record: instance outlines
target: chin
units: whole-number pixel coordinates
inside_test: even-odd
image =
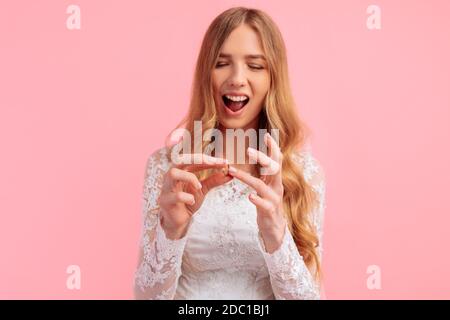
[[[253,128],[252,123],[256,120],[246,119],[226,119],[225,121],[221,120],[219,120],[220,125],[225,128],[228,129],[243,129],[251,127]]]
[[[246,123],[247,122],[237,119],[228,119],[224,121],[223,120],[219,120],[220,125],[225,128],[228,129],[240,129],[245,127]]]

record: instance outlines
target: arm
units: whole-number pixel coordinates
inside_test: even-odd
[[[178,240],[172,240],[166,237],[165,233],[161,226],[160,219],[160,211],[157,200],[161,192],[164,173],[169,169],[169,163],[164,148],[151,155],[147,161],[143,192],[142,207],[142,229],[138,267],[135,274],[134,283],[134,291],[136,299],[173,299],[177,286],[178,279],[181,273],[181,267],[182,257],[186,241],[186,236]]]
[[[273,291],[276,299],[320,299],[320,289],[319,285],[311,274],[298,251],[293,238],[287,226],[281,246],[272,253],[268,253],[265,249],[263,240],[260,235],[259,241],[269,272]],[[322,169],[315,159],[308,153],[304,159],[304,175],[306,179],[318,196],[319,200],[318,205],[312,213],[311,218],[313,227],[315,228],[319,238],[319,242],[318,253],[320,262],[322,255],[322,238],[323,218],[325,207],[325,177]]]

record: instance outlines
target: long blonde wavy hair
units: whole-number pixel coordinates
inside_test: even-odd
[[[310,131],[304,122],[298,117],[289,82],[286,49],[282,36],[277,26],[269,16],[260,10],[241,7],[235,7],[225,11],[215,18],[207,30],[202,42],[196,65],[192,87],[190,104],[188,112],[174,130],[182,128],[194,136],[194,121],[201,121],[203,134],[208,129],[218,128],[218,121],[212,83],[212,71],[217,62],[220,49],[227,38],[233,30],[243,23],[251,27],[260,37],[268,65],[270,77],[270,87],[265,99],[259,122],[259,129],[266,129],[268,133],[274,128],[279,130],[279,146],[283,154],[282,173],[282,180],[284,188],[283,205],[289,228],[293,236],[297,247],[307,266],[316,278],[320,281],[320,263],[317,250],[318,242],[318,237],[313,228],[309,216],[317,202],[316,196],[310,185],[306,182],[301,169],[293,157],[293,153],[299,152],[305,143]],[[198,178],[203,179],[210,175],[211,171],[205,170],[196,174]],[[201,150],[205,150],[210,141],[201,141]],[[195,150],[194,141],[192,141],[191,150]]]

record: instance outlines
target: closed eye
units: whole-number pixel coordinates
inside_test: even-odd
[[[260,70],[264,69],[264,67],[257,65],[251,64],[248,66],[252,69],[256,70]],[[216,66],[216,68],[220,68],[228,65],[228,63],[217,63]]]
[[[218,68],[228,65],[225,63],[219,63],[215,66]]]
[[[249,64],[250,68],[259,70],[264,69],[262,66],[256,65],[250,65]]]

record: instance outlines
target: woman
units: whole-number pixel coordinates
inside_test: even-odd
[[[191,137],[197,134],[194,123],[200,120],[202,133],[214,131],[225,134],[230,129],[279,131],[279,139],[264,134],[264,144],[257,138],[260,146],[268,146],[268,154],[254,148],[245,148],[245,161],[236,163],[236,156],[243,148],[236,141],[236,136],[222,140],[215,135],[214,143],[201,142],[201,152],[185,153],[174,161],[173,152],[180,144],[159,149],[150,156],[147,165],[143,195],[143,226],[140,256],[135,278],[135,297],[141,299],[320,299],[321,230],[325,205],[325,187],[323,170],[305,147],[307,129],[297,116],[289,85],[285,45],[279,30],[269,16],[260,10],[239,7],[226,10],[214,20],[204,36],[196,67],[190,109],[178,128],[184,127]],[[198,142],[183,138],[184,146],[198,146]],[[206,151],[211,145],[214,151],[209,155]]]

